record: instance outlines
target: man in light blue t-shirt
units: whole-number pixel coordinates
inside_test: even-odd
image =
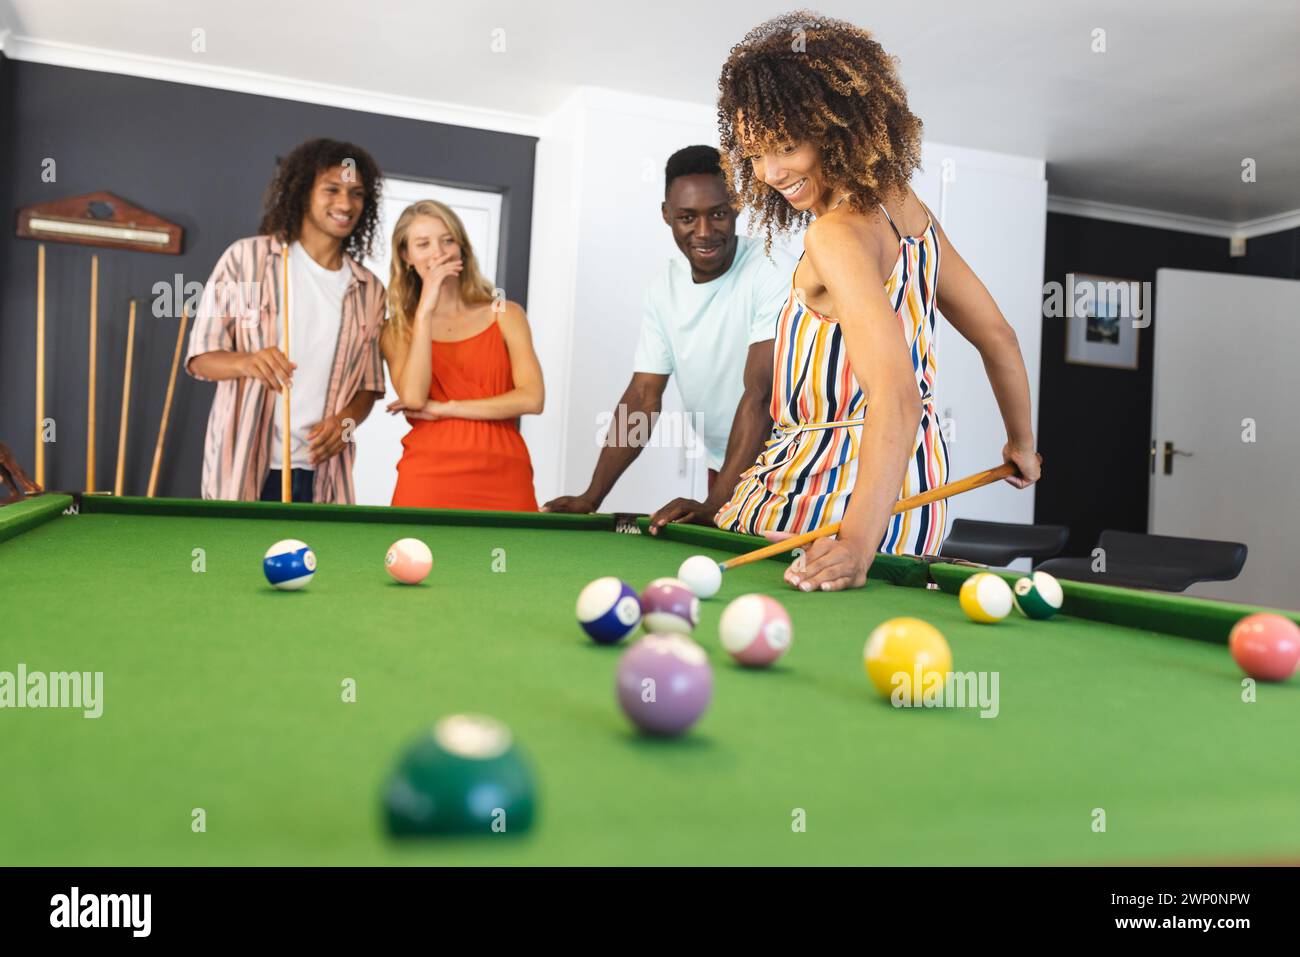
[[[736,235],[736,213],[721,168],[717,149],[696,145],[675,152],[667,161],[663,217],[685,259],[673,259],[645,294],[645,308],[632,379],[621,398],[589,486],[581,495],[556,498],[543,506],[543,512],[594,512],[650,437],[628,423],[656,422],[669,378],[675,373],[686,412],[691,415],[709,467],[709,492],[705,502],[678,497],[652,515],[651,533],[671,521],[712,525],[715,513],[729,498],[743,471],[753,464],[771,433],[770,403],[776,323],[787,298],[794,264],[776,250],[768,259],[760,242]]]

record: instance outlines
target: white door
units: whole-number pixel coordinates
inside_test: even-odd
[[[387,287],[390,274],[390,243],[392,230],[400,213],[413,202],[425,199],[439,200],[449,206],[461,217],[483,274],[491,280],[496,276],[500,225],[501,195],[496,193],[455,188],[420,182],[385,178],[379,221],[379,233],[371,256],[363,264],[376,274]],[[382,402],[377,403],[369,418],[355,430],[354,437],[358,447],[354,475],[357,503],[365,505],[390,505],[395,484],[397,464],[402,454],[401,440],[409,430],[405,417],[387,414],[385,407],[397,397],[385,368],[386,396]]]
[[[1300,512],[1294,504],[1295,478],[1300,472],[1300,432],[1295,411],[1300,405],[1300,378],[1295,371],[1300,352],[1300,281],[1165,269],[1156,272],[1153,431],[1156,454],[1151,486],[1149,526],[1151,533],[1241,542],[1249,547],[1243,575],[1233,581],[1194,585],[1189,594],[1288,608],[1300,607],[1296,537],[1300,532]],[[1165,443],[1179,452],[1171,457],[1171,474],[1165,474]]]

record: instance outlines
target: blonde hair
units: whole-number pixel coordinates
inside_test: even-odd
[[[482,275],[462,221],[448,205],[434,200],[421,200],[407,207],[400,215],[394,227],[392,236],[390,277],[387,289],[389,315],[385,332],[409,341],[411,326],[422,290],[423,281],[418,272],[403,261],[409,230],[418,217],[425,216],[442,220],[461,249],[464,265],[459,278],[459,293],[463,304],[474,305],[493,302],[496,288]]]

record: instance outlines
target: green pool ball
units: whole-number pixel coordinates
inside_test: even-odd
[[[1048,573],[1040,572],[1033,572],[1031,577],[1022,577],[1014,584],[1013,593],[1017,609],[1029,619],[1049,619],[1061,609],[1063,602],[1063,591],[1058,581]]]
[[[534,819],[534,784],[532,771],[514,743],[510,730],[496,719],[479,715],[458,714],[441,719],[430,732],[409,745],[390,779],[383,799],[388,831],[396,837],[461,834],[507,835],[527,832]]]

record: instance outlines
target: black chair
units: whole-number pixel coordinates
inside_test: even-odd
[[[1031,525],[955,519],[950,532],[940,549],[940,558],[958,559],[996,567],[1005,567],[1018,558],[1027,557],[1035,561],[1055,556],[1065,547],[1069,533],[1067,526],[1053,525]]]
[[[1103,530],[1096,546],[1104,552],[1105,572],[1093,571],[1094,558],[1090,557],[1051,559],[1036,568],[1064,579],[1162,591],[1181,592],[1194,583],[1205,581],[1230,581],[1240,574],[1247,556],[1247,545],[1240,543],[1144,534],[1114,530]]]

